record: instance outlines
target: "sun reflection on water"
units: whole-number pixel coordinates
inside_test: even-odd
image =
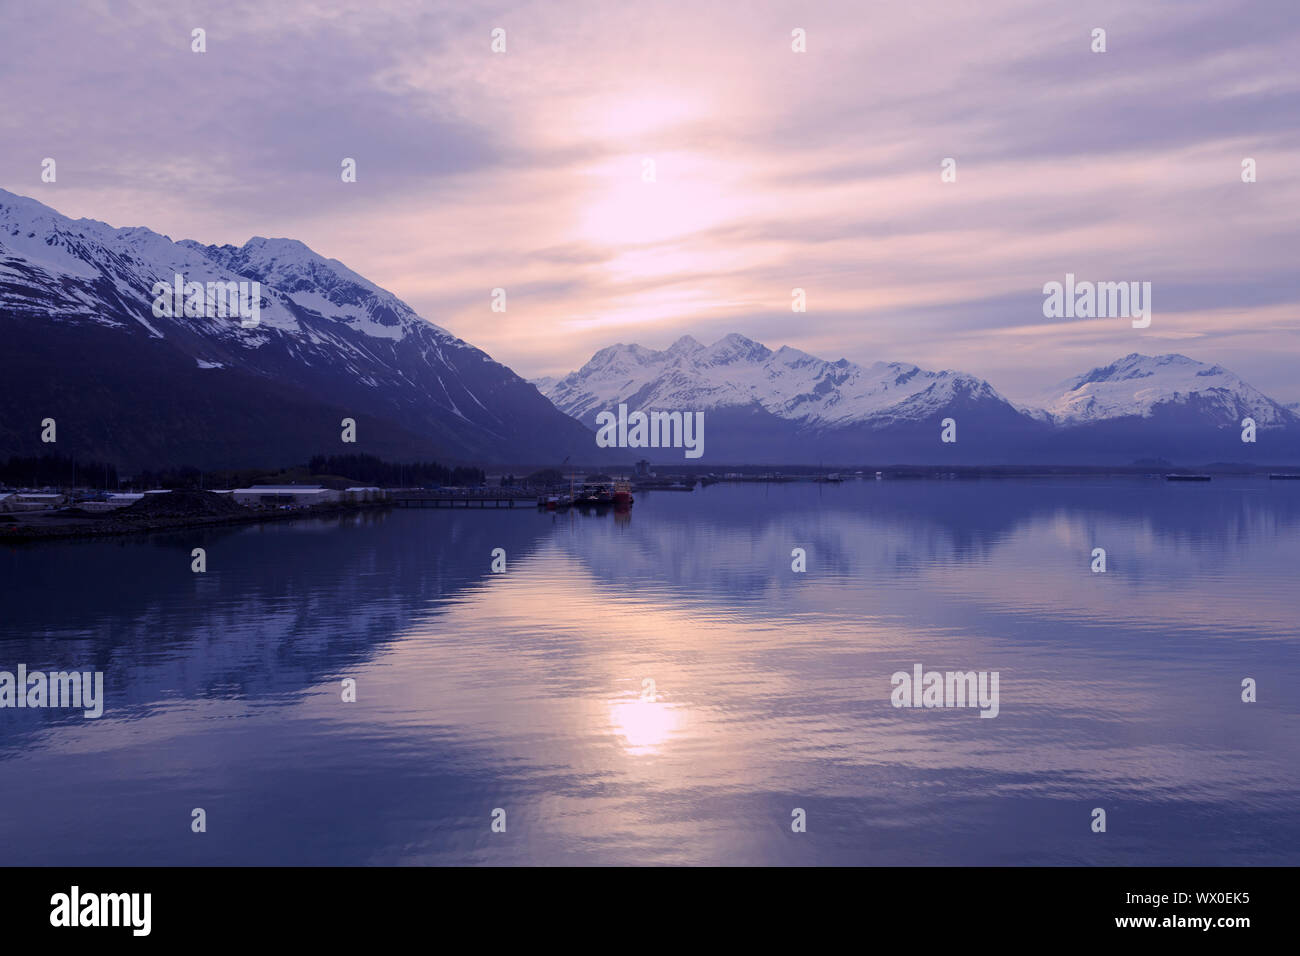
[[[683,730],[686,720],[686,708],[667,702],[639,698],[630,700],[615,700],[610,702],[610,723],[626,753],[640,756],[660,753],[675,735]]]

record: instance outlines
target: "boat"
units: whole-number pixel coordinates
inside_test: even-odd
[[[631,491],[631,484],[627,481],[615,481],[613,488],[613,500],[616,508],[623,509],[630,507],[634,500]]]
[[[1211,475],[1185,474],[1167,474],[1164,476],[1167,481],[1211,481]]]
[[[1269,480],[1300,480],[1300,474],[1280,473],[1269,473]]]
[[[606,506],[612,503],[613,499],[612,493],[606,484],[601,483],[585,482],[573,493],[573,503],[580,507]]]

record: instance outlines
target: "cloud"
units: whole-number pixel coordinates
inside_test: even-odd
[[[1300,392],[1284,365],[1299,359],[1296,207],[1300,196],[1300,23],[1285,0],[1042,3],[1034,0],[871,6],[853,2],[757,4],[522,2],[482,5],[362,0],[339,3],[202,3],[176,10],[85,2],[10,10],[0,45],[0,184],[66,212],[212,242],[241,243],[253,234],[296,237],[397,293],[425,315],[528,375],[567,372],[615,338],[662,347],[687,331],[709,339],[736,329],[765,342],[863,362],[892,358],[974,371],[1013,393],[1162,341],[1230,350],[1238,373],[1292,401]],[[1069,271],[1096,279],[1152,281],[1157,315],[1150,331],[1042,323],[1041,286]],[[39,183],[41,157],[59,159],[58,185]],[[508,313],[488,311],[494,287],[509,290]],[[207,29],[208,53],[190,52],[190,29]],[[809,313],[789,312],[793,287],[807,290]],[[507,29],[508,53],[491,54],[490,30]],[[357,159],[358,182],[339,181],[342,157]],[[1242,158],[1257,160],[1259,182],[1240,182]],[[792,28],[807,30],[808,53],[790,52]],[[940,182],[942,158],[957,160],[957,182]],[[1107,53],[1088,49],[1096,26],[1107,29]],[[643,183],[646,159],[654,161],[655,183]]]

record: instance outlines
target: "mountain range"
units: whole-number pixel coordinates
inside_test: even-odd
[[[534,382],[562,411],[593,427],[597,413],[625,403],[629,409],[707,412],[706,460],[763,463],[1029,463],[1126,464],[1147,457],[1189,462],[1300,462],[1300,413],[1271,399],[1226,369],[1174,354],[1150,356],[1134,353],[1068,380],[1026,405],[1011,402],[986,381],[961,371],[928,371],[907,363],[879,362],[866,367],[843,359],[828,361],[789,347],[774,350],[734,332],[707,346],[686,335],[662,351],[623,343],[599,350],[582,368],[564,377]],[[941,442],[941,422],[949,417],[956,422],[956,442]],[[1241,442],[1243,418],[1256,422],[1256,442]],[[656,460],[670,459],[671,452],[656,449]]]
[[[304,461],[315,453],[370,453],[391,459],[554,464],[571,455],[593,459],[594,438],[586,428],[560,412],[514,371],[419,315],[396,296],[296,240],[255,237],[240,247],[174,240],[145,228],[115,228],[91,219],[72,220],[35,200],[0,189],[0,454],[62,454],[110,461],[128,469],[192,464],[201,467],[264,467]],[[246,329],[237,318],[157,317],[151,291],[157,281],[170,284],[178,273],[188,282],[260,282],[260,324]],[[41,443],[41,422],[50,417],[56,422],[55,444]],[[356,421],[356,443],[342,442],[344,417]]]
[[[1027,404],[1014,404],[981,378],[959,371],[929,371],[907,363],[828,361],[787,346],[775,351],[734,332],[707,346],[686,335],[662,351],[622,343],[599,350],[582,368],[561,378],[528,382],[475,347],[420,316],[393,294],[296,240],[254,237],[240,247],[174,240],[143,227],[117,228],[89,219],[71,220],[32,198],[0,192],[0,455],[59,454],[108,461],[128,470],[191,464],[202,468],[267,467],[298,463],[316,454],[368,453],[391,459],[489,465],[626,464],[644,455],[663,463],[682,459],[671,449],[598,448],[597,414],[616,409],[707,412],[703,463],[1129,464],[1133,461],[1300,463],[1300,406],[1278,404],[1228,370],[1179,355],[1131,355],[1068,380]],[[178,276],[189,282],[259,282],[259,321],[251,328],[235,318],[155,314],[153,288]],[[1241,418],[1256,421],[1257,442],[1241,442]],[[956,443],[940,442],[941,422],[956,420]],[[344,418],[356,421],[356,444],[341,441]],[[58,425],[55,445],[40,441],[46,418]]]

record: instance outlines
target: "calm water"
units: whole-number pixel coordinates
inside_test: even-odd
[[[412,511],[127,540],[53,543],[0,550],[0,669],[103,669],[108,705],[99,721],[65,711],[0,709],[0,860],[7,864],[849,863],[854,864],[1300,864],[1300,580],[1300,483],[1218,479],[1206,485],[1079,479],[1044,481],[874,481],[833,486],[717,486],[693,493],[643,493],[629,517],[511,512]],[[998,670],[1001,712],[892,708],[890,675],[918,663],[939,670]],[[190,572],[190,548],[207,548],[208,573]],[[1258,703],[1240,702],[1242,677],[1258,681]],[[1108,572],[1090,572],[1092,548],[1107,548]],[[1107,833],[1091,833],[1091,808],[1107,809]],[[506,549],[508,572],[490,574],[491,551]],[[792,548],[806,548],[808,573],[791,572]],[[207,810],[207,833],[190,832],[192,808]],[[807,810],[807,833],[791,833],[792,808]],[[506,809],[506,833],[489,832],[493,808]],[[341,702],[340,681],[357,680],[357,702]],[[658,699],[642,700],[647,677]]]

